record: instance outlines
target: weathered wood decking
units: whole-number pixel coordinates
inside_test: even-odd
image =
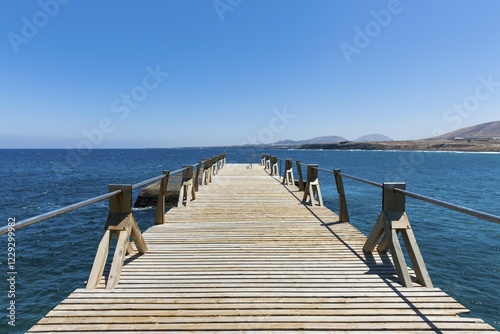
[[[495,330],[478,319],[462,318],[456,314],[468,310],[438,288],[404,288],[399,283],[389,255],[363,254],[362,248],[366,237],[348,223],[339,223],[336,215],[327,208],[301,205],[302,195],[295,186],[286,187],[256,165],[252,170],[243,165],[227,165],[210,185],[201,187],[196,199],[188,207],[174,208],[166,214],[166,224],[152,227],[143,234],[150,251],[142,256],[130,256],[126,262],[118,286],[110,292],[102,287],[92,291],[79,288],[29,331],[34,333],[45,332],[90,333],[94,332],[237,331],[251,332],[298,331],[362,332],[465,333]]]

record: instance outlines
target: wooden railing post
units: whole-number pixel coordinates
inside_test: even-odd
[[[199,160],[196,166],[196,171],[194,175],[193,185],[195,193],[199,191],[200,180],[201,164],[201,163]]]
[[[311,206],[315,205],[316,199],[319,206],[323,206],[323,202],[320,188],[318,174],[319,170],[318,169],[318,165],[314,164],[315,165],[308,164],[307,175],[307,182],[305,188],[303,199],[303,203],[307,203],[309,202]]]
[[[286,159],[285,161],[285,165],[283,177],[282,184],[287,185],[295,185],[293,171],[293,160],[291,159]]]
[[[297,171],[299,179],[298,184],[299,182],[298,188],[299,186],[299,191],[304,191],[305,189],[305,185],[302,172],[301,164],[299,160],[296,161]]]
[[[106,223],[104,233],[99,244],[94,262],[86,287],[87,291],[95,288],[101,280],[107,260],[113,235],[117,237],[117,243],[106,285],[107,290],[113,289],[118,284],[124,262],[125,256],[134,251],[130,242],[131,236],[139,254],[147,253],[148,249],[132,212],[132,185],[109,185],[109,192],[121,190],[120,194],[109,198],[109,214]]]
[[[271,171],[271,176],[279,176],[278,165],[278,160],[276,156],[272,156],[270,157]]]
[[[164,176],[160,181],[160,188],[158,196],[157,204],[156,208],[155,223],[157,225],[166,223],[165,222],[165,197],[169,179],[170,171],[165,171],[163,172]]]
[[[270,155],[266,155],[265,158],[265,169],[267,170],[271,170],[271,157]]]
[[[212,163],[211,161],[212,171],[212,175],[216,175],[218,173],[217,162],[217,157],[212,157]]]
[[[202,179],[202,184],[207,185],[212,182],[212,159],[206,159],[204,162],[203,172]]]
[[[221,168],[221,158],[220,156],[216,156],[215,158],[216,174],[218,174]]]
[[[182,181],[180,190],[178,203],[178,207],[182,207],[184,202],[186,207],[189,206],[190,201],[196,199],[196,194],[194,190],[193,183],[193,165],[183,165]]]
[[[413,287],[412,282],[400,243],[398,237],[398,233],[401,233],[415,272],[417,278],[417,282],[428,288],[432,288],[433,286],[410,224],[405,209],[405,195],[394,192],[394,188],[406,189],[405,183],[383,183],[383,193],[382,210],[373,229],[367,239],[362,250],[369,253],[373,252],[378,243],[377,250],[382,253],[387,252],[390,248],[395,268],[400,282],[404,287]]]
[[[346,200],[342,177],[341,172],[339,169],[335,169],[334,172],[339,201],[339,221],[342,222],[349,222],[349,217]]]

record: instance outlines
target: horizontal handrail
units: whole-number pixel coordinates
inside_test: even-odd
[[[198,164],[204,165],[205,162],[211,159],[203,159],[205,160],[201,160],[198,162],[193,164],[192,167],[194,168],[198,166]]]
[[[369,180],[346,174],[342,173],[341,174],[342,176],[347,178],[361,182],[367,184],[377,187],[381,188],[383,187],[382,184]],[[326,172],[331,174],[335,174],[336,173],[332,170],[330,170],[322,168],[316,167],[312,167],[320,171]]]
[[[82,201],[71,205],[39,215],[21,221],[15,224],[13,227],[16,231],[20,229],[41,221],[75,210],[89,205],[109,198],[116,195],[120,194],[123,190],[117,190],[112,192],[111,192]],[[1,228],[0,229],[0,235],[7,233],[10,227],[6,226]]]
[[[459,212],[483,219],[498,223],[500,223],[500,216],[498,216],[480,211],[451,203],[426,196],[398,188],[394,188],[393,191],[399,193],[403,194],[406,196],[443,207],[447,208],[451,210]]]
[[[316,167],[312,167],[320,171],[326,172],[327,173],[334,174],[334,171],[333,170],[329,170],[322,168]]]
[[[381,188],[383,187],[383,185],[379,183],[369,180],[361,178],[343,173],[341,173],[342,176],[350,179],[354,180],[370,185]]]
[[[153,183],[162,179],[166,176],[164,175],[160,175],[146,180],[132,185],[132,189],[140,188],[141,187],[145,185]]]
[[[187,168],[182,168],[178,169],[172,172],[170,172],[170,176],[176,175],[181,173]]]
[[[132,184],[132,189],[140,188],[140,187],[153,183],[162,179],[166,176],[164,175],[161,175],[154,177],[140,182],[133,185]],[[175,175],[180,173],[187,168],[185,167],[183,168],[182,168],[172,172],[170,172],[170,176]]]
[[[382,184],[369,180],[350,175],[342,173],[341,174],[341,175],[354,180],[368,184],[376,187],[383,188]],[[333,170],[329,170],[315,166],[313,168],[318,170],[332,174],[336,174]],[[303,166],[308,166],[308,164],[303,162],[298,161],[300,162],[298,163]],[[279,158],[277,159],[281,160],[285,160],[287,159]],[[297,162],[297,160],[292,160],[293,162]]]

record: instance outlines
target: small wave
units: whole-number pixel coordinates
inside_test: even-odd
[[[93,206],[100,208],[106,208],[110,205],[106,202],[98,202],[93,204],[95,205]]]
[[[500,152],[496,152],[482,151],[473,152],[471,151],[449,151],[452,153],[469,154],[500,154]]]
[[[132,211],[147,211],[152,210],[157,208],[154,206],[146,206],[148,207],[135,208],[137,207],[132,208]]]

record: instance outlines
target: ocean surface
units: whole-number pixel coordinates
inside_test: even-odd
[[[163,170],[173,170],[225,151],[228,155],[228,162],[248,163],[252,153],[254,164],[258,164],[261,152],[248,149],[225,149],[191,148],[187,149],[126,149],[94,150],[90,152],[72,152],[65,150],[0,150],[0,213],[2,226],[14,219],[18,221],[107,192],[109,183],[132,184],[161,174]],[[0,296],[0,333],[23,333],[77,288],[81,288],[88,277],[107,214],[107,200],[82,209],[15,231],[15,249],[8,249],[8,236],[0,236]],[[479,317],[500,330],[500,224],[481,220],[412,199],[407,200],[407,212],[434,285],[441,288],[471,310],[470,316]],[[408,190],[494,214],[500,215],[500,154],[443,152],[270,150],[265,152],[281,157],[297,159],[307,163],[316,163],[326,169],[341,169],[344,173],[379,182],[406,181]],[[380,212],[382,190],[351,180],[344,180],[351,223],[367,235],[370,231]],[[333,176],[322,172],[320,178],[325,205],[337,212],[337,199]],[[142,230],[152,226],[154,218],[154,208],[143,208],[134,212]],[[15,327],[9,325],[10,306],[15,301]],[[8,262],[15,250],[15,266],[9,269]],[[16,281],[13,286],[8,282],[12,275]]]

